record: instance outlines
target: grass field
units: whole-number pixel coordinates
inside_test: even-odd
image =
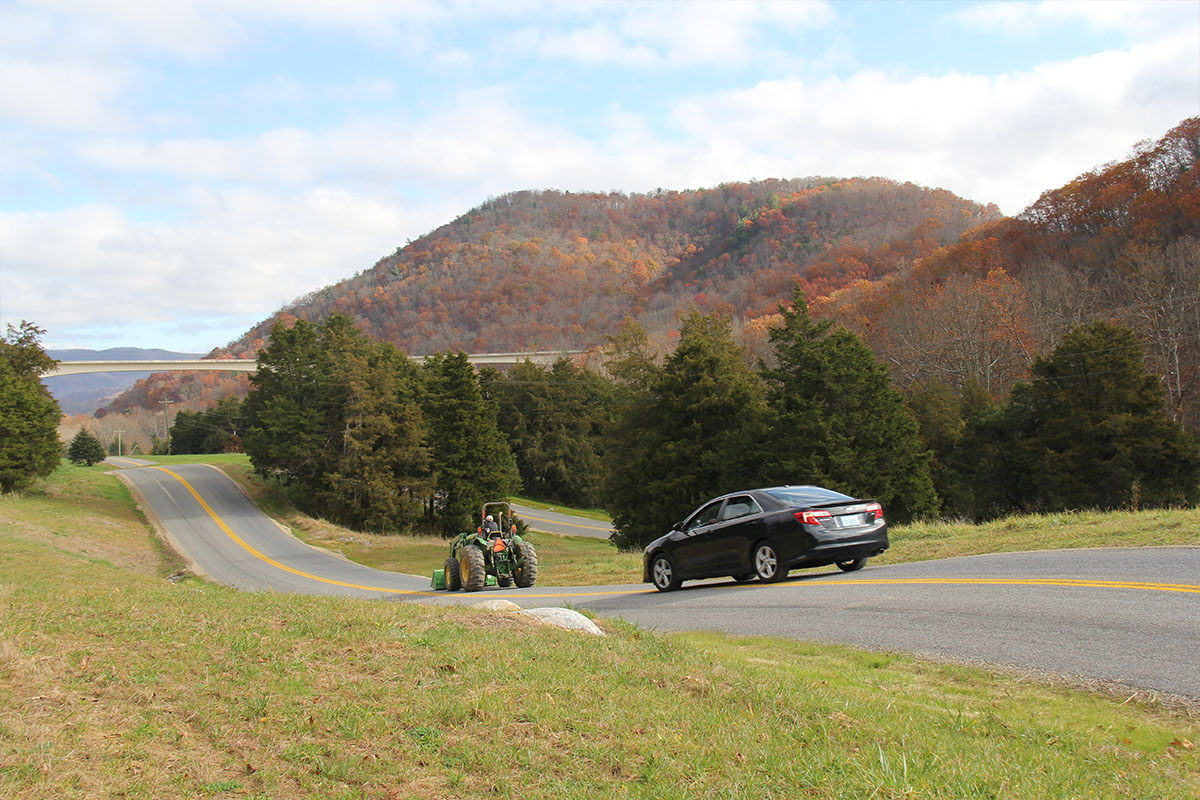
[[[536,625],[517,615],[409,604],[238,592],[192,579],[167,581],[177,566],[156,544],[121,483],[97,469],[68,467],[54,474],[33,497],[0,497],[0,796],[18,798],[110,797],[531,798],[1200,798],[1200,718],[1194,708],[1164,703],[1146,694],[1115,696],[1042,683],[1030,677],[849,648],[707,634],[663,635],[602,619],[603,639]]]

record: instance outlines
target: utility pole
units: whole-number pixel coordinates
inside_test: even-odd
[[[117,429],[115,432],[117,436],[118,451],[117,455],[119,457],[123,455],[123,450],[122,445],[121,434],[124,432],[123,429]]]
[[[169,406],[179,401],[171,400],[160,400],[159,402],[164,405],[164,414],[166,427],[165,430],[165,434],[168,447],[168,455],[172,454],[171,453],[170,425],[169,418]]]

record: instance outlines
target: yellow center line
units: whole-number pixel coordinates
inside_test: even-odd
[[[396,594],[439,596],[435,593],[370,586],[339,581],[315,575],[298,570],[281,563],[265,555],[240,538],[213,510],[192,486],[189,482],[176,473],[164,467],[159,466],[154,468],[169,474],[181,483],[226,535],[253,556],[271,565],[289,573],[316,581],[334,585],[368,591],[375,591]]]
[[[855,579],[789,581],[771,585],[772,588],[791,587],[817,587],[835,585],[900,585],[904,584],[953,585],[1031,585],[1094,588],[1120,588],[1200,594],[1200,585],[1180,584],[1167,584],[1104,580],[1053,578],[863,578]],[[344,582],[297,570],[268,557],[241,539],[213,510],[187,480],[165,467],[155,466],[150,468],[165,472],[179,481],[227,536],[253,556],[283,571],[318,582],[366,591],[430,597],[444,597],[449,595],[442,592],[397,589]],[[655,590],[641,589],[621,589],[554,593],[522,594],[516,597],[537,599],[649,594]],[[765,588],[763,584],[739,584],[736,588]]]

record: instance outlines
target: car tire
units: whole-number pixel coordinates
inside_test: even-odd
[[[847,561],[836,562],[837,567],[844,572],[852,572],[860,570],[864,567],[867,561],[866,557],[856,559]]]
[[[732,580],[738,583],[745,583],[751,581],[757,577],[755,573],[745,573],[743,574],[738,574],[730,576]]]
[[[536,551],[531,543],[526,540],[517,545],[518,555],[523,561],[516,569],[513,576],[516,586],[522,588],[532,587],[536,581],[538,573],[538,561]]]
[[[456,559],[451,557],[446,559],[444,563],[444,573],[446,590],[451,591],[456,591],[460,589],[462,585],[460,568],[459,563]]]
[[[484,554],[478,547],[468,546],[463,549],[460,564],[463,591],[471,592],[480,590],[484,587],[486,579],[486,571]]]
[[[778,554],[774,546],[766,542],[761,542],[755,547],[753,561],[756,575],[760,581],[767,583],[776,582],[786,576],[787,572],[783,567]]]
[[[661,592],[673,591],[679,588],[681,584],[681,580],[671,559],[665,553],[658,553],[651,562],[650,571],[652,582],[657,590]]]

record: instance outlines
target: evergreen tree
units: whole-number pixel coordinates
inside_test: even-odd
[[[638,354],[636,331],[626,329],[628,344],[634,345],[612,371],[625,377],[625,397],[608,443],[604,498],[617,528],[613,540],[622,549],[635,549],[662,535],[700,503],[715,494],[744,487],[747,475],[754,471],[755,445],[764,408],[761,384],[745,364],[742,352],[733,342],[729,321],[718,316],[704,316],[694,309],[682,323],[678,346],[659,370]]]
[[[61,446],[57,438],[57,428],[61,413],[57,403],[40,380],[40,376],[58,363],[45,354],[38,341],[45,331],[24,320],[19,327],[7,326],[6,336],[0,340],[0,492],[22,491],[37,479],[53,472],[61,457]]]
[[[278,324],[272,330],[268,346],[259,353],[257,372],[250,377],[251,389],[243,404],[246,423],[245,449],[256,471],[266,476],[272,476],[308,495],[316,489],[327,466],[326,447],[332,435],[329,417],[332,391],[330,385],[328,363],[321,345],[318,329],[303,320],[298,320],[293,326]]]
[[[417,369],[389,343],[375,343],[359,353],[347,348],[331,355],[331,366],[345,386],[340,445],[319,495],[323,506],[354,527],[386,533],[408,530],[420,522],[425,498],[431,493],[429,452],[424,442],[423,418],[416,400]]]
[[[1013,506],[1026,510],[1155,506],[1196,502],[1200,481],[1200,445],[1194,436],[1168,417],[1162,383],[1144,367],[1144,350],[1130,329],[1100,320],[1073,330],[1048,358],[1040,358],[1032,365],[1032,382],[1015,386],[1007,411],[990,423],[1005,430],[1011,445],[1006,455],[1012,476],[1007,483],[1007,498]]]
[[[102,443],[88,429],[84,428],[79,430],[69,446],[67,455],[72,462],[78,464],[84,464],[89,467],[106,459],[106,454]]]
[[[434,493],[429,504],[429,517],[437,529],[447,536],[470,528],[483,503],[506,498],[520,487],[520,479],[512,453],[498,426],[495,405],[486,401],[473,367],[465,353],[431,355],[424,364],[425,390],[422,407],[428,427],[434,475]]]
[[[973,379],[958,393],[946,383],[935,379],[925,385],[915,385],[907,392],[906,403],[918,424],[922,445],[931,453],[930,472],[936,494],[942,500],[942,516],[961,518],[973,516],[977,502],[973,472],[978,466],[977,454],[988,450],[990,445],[978,437],[980,421],[992,411],[992,399],[978,382]],[[987,485],[993,489],[997,484],[992,482]],[[969,458],[964,458],[965,453],[974,454]]]
[[[809,483],[821,485],[855,496],[875,498],[883,505],[890,519],[901,521],[936,514],[939,507],[929,470],[929,456],[920,442],[917,423],[904,405],[902,395],[892,387],[886,367],[875,360],[873,353],[854,333],[825,321],[815,323],[809,315],[804,294],[797,286],[792,309],[781,307],[784,325],[771,331],[775,366],[762,369],[771,407],[769,430],[761,462],[763,483]]]
[[[592,506],[599,502],[601,430],[608,411],[611,385],[592,371],[578,368],[566,359],[559,359],[549,368],[528,362],[515,365],[504,374],[492,368],[481,371],[480,381],[486,395],[497,403],[498,423],[510,443],[525,491],[538,498],[576,506]]]

